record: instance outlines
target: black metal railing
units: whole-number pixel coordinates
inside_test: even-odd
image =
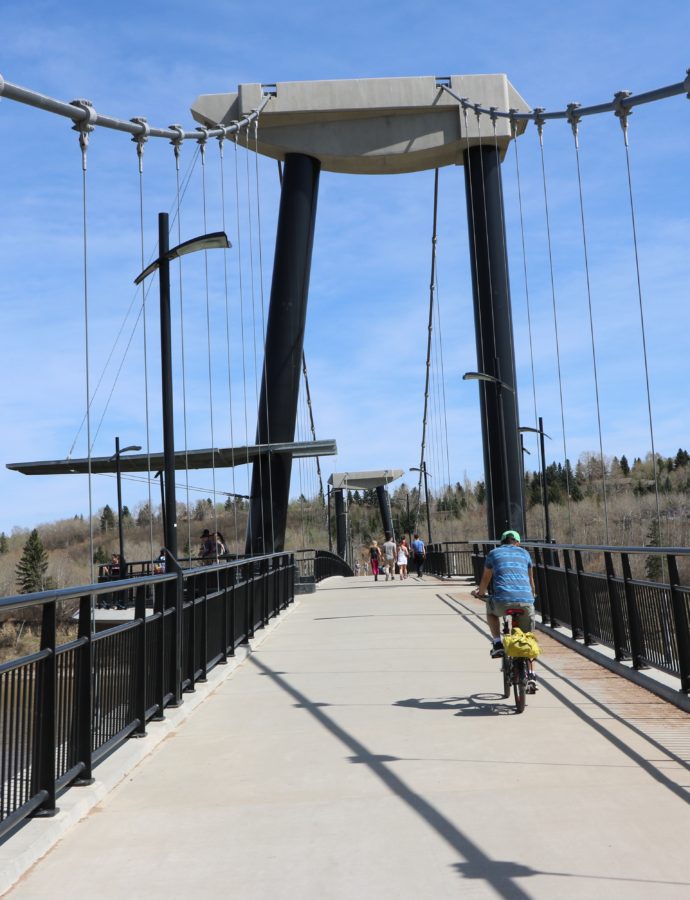
[[[355,575],[349,564],[339,556],[326,550],[303,549],[295,552],[295,560],[299,578],[304,581],[311,580],[318,583],[326,578],[336,576],[351,577]]]
[[[40,610],[39,650],[0,665],[0,839],[32,815],[54,815],[57,794],[71,784],[90,783],[93,767],[120,746],[131,734],[143,734],[148,720],[164,716],[165,707],[181,703],[183,691],[191,689],[216,665],[223,662],[294,599],[295,564],[293,554],[284,553],[150,576],[0,599],[0,613],[26,618],[34,610]],[[94,608],[103,595],[134,598],[133,618],[96,633],[93,627]],[[57,645],[57,606],[69,612],[76,610],[77,636],[66,643]]]
[[[690,587],[679,574],[679,566],[690,572],[690,548],[626,547],[622,548],[526,542],[522,545],[530,552],[535,563],[536,607],[544,627],[569,629],[572,637],[588,645],[598,643],[611,648],[617,661],[630,660],[636,669],[655,668],[679,679],[681,692],[690,692]],[[475,542],[472,558],[475,580],[479,582],[486,555],[497,542]],[[643,562],[651,557],[659,557],[665,581],[652,581],[632,574],[644,570]]]
[[[427,545],[427,554],[425,562],[425,572],[441,577],[474,576],[473,561],[473,544],[469,542],[440,542]]]

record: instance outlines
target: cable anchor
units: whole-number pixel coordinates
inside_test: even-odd
[[[515,108],[509,108],[509,119],[511,131],[511,139],[516,141],[517,135],[517,118],[516,118],[518,110]]]
[[[173,146],[175,158],[176,169],[179,173],[180,163],[180,153],[182,144],[184,140],[184,131],[181,125],[177,124],[173,124],[168,126],[170,130],[176,132],[178,135],[170,140],[170,144]]]
[[[79,142],[82,158],[82,170],[85,172],[87,168],[87,153],[90,133],[94,131],[97,118],[97,114],[91,102],[85,99],[75,99],[69,104],[84,111],[87,115],[82,119],[76,122],[71,128],[79,133]]]
[[[628,147],[628,117],[632,114],[632,110],[625,106],[624,100],[631,96],[632,92],[624,90],[614,93],[614,105],[615,115],[619,120],[621,127],[623,131],[625,146]]]
[[[135,124],[141,126],[142,130],[139,134],[134,135],[131,140],[136,143],[136,149],[139,166],[139,173],[143,174],[143,163],[144,145],[148,140],[150,133],[150,127],[145,117],[134,117],[129,120]]]
[[[577,111],[581,107],[581,103],[574,102],[568,104],[566,108],[567,110],[567,120],[571,126],[576,148],[579,149],[579,144],[578,127],[582,117]]]
[[[208,141],[209,132],[208,128],[203,126],[198,126],[195,130],[200,133],[197,139],[197,142],[200,152],[202,166],[205,165],[205,154],[207,139]]]
[[[541,148],[543,149],[543,132],[545,121],[544,112],[545,114],[545,108],[541,107],[535,107],[534,112],[534,122],[537,129]]]

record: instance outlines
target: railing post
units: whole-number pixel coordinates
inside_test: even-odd
[[[221,647],[221,658],[218,664],[227,664],[228,630],[228,585],[229,575],[231,570],[226,568],[222,571],[221,576],[222,583],[221,614],[221,632],[222,636]]]
[[[255,587],[254,564],[250,562],[245,565],[244,603],[245,623],[243,642],[248,643],[250,639],[254,637],[253,616],[254,592]]]
[[[131,736],[135,738],[141,738],[146,736],[146,717],[147,669],[146,634],[146,587],[141,585],[135,589],[135,618],[141,621],[137,633],[137,680],[135,688],[135,705],[136,713],[139,723],[136,729]]]
[[[537,576],[537,581],[539,604],[542,622],[542,624],[547,624],[547,619],[549,619],[549,602],[548,591],[546,583],[546,573],[544,561],[544,556],[540,548],[535,547],[535,565]]]
[[[615,574],[611,552],[606,550],[604,554],[608,592],[611,615],[612,627],[614,642],[615,657],[618,662],[626,657],[624,637],[621,618],[616,597],[615,586],[614,582]]]
[[[685,595],[680,589],[680,582],[675,555],[667,554],[673,616],[677,645],[681,686],[681,691],[690,693],[690,625],[687,612]]]
[[[592,639],[589,613],[589,608],[585,592],[584,581],[584,569],[581,551],[575,549],[576,572],[583,626],[583,637],[585,645],[590,646],[597,642]]]
[[[621,553],[622,569],[630,635],[632,661],[635,669],[648,668],[644,661],[645,651],[644,637],[639,615],[634,586],[632,582],[632,576],[628,553]]]
[[[228,619],[229,631],[226,635],[229,639],[228,645],[229,649],[228,655],[235,656],[236,609],[237,589],[237,567],[233,566],[228,573],[229,577],[229,588],[230,606]]]
[[[182,692],[183,674],[183,617],[184,595],[184,578],[182,569],[177,560],[170,555],[168,557],[172,564],[172,568],[176,575],[175,581],[168,583],[174,604],[175,614],[175,623],[173,644],[171,651],[174,667],[173,699],[170,705],[174,707],[180,706],[183,702]]]
[[[40,649],[49,653],[40,662],[40,687],[37,706],[36,751],[34,757],[36,764],[36,778],[35,793],[46,792],[46,798],[33,814],[37,817],[53,817],[58,811],[56,804],[56,603],[54,599],[43,604]]]
[[[209,592],[209,580],[212,584],[213,588],[218,589],[219,584],[218,579],[218,573],[216,570],[211,577],[206,578],[205,591],[202,599],[201,610],[200,637],[201,637],[200,658],[200,675],[198,680],[206,683],[207,679],[208,649],[208,614]],[[196,672],[196,668],[193,663],[194,674]],[[194,615],[196,615],[196,609],[194,609]]]
[[[160,615],[160,639],[158,647],[157,661],[154,673],[155,681],[155,692],[157,700],[158,712],[152,717],[152,721],[162,721],[164,717],[166,675],[165,668],[165,599],[167,583],[159,583],[154,586],[154,614]]]
[[[81,595],[79,605],[78,637],[84,641],[79,649],[79,658],[77,678],[77,759],[84,764],[80,775],[73,783],[78,786],[88,786],[94,782],[92,775],[92,732],[93,710],[93,663],[91,622],[93,595]]]
[[[262,618],[264,627],[268,626],[269,620],[268,595],[268,569],[269,559],[263,559],[260,563],[261,598]]]
[[[563,549],[564,571],[568,600],[568,604],[571,622],[571,633],[573,639],[577,639],[582,636],[577,626],[577,605],[576,600],[573,594],[570,575],[572,570],[571,568],[569,550]],[[582,611],[582,602],[580,606]]]
[[[550,627],[555,629],[559,626],[555,616],[554,606],[551,602],[550,591],[550,568],[553,564],[553,554],[550,550],[544,552],[544,578],[545,592],[548,599],[549,621]]]

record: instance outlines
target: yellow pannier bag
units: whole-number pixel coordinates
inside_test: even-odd
[[[533,659],[540,655],[541,651],[535,636],[532,632],[523,632],[520,628],[514,627],[511,634],[503,636],[503,645],[507,656]]]

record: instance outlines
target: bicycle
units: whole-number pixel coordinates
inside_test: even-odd
[[[528,683],[529,669],[527,657],[512,657],[505,653],[502,659],[503,695],[504,699],[509,698],[512,686],[514,695],[516,710],[518,714],[524,711],[526,704],[526,695],[529,691]],[[512,631],[512,618],[520,615],[524,612],[523,608],[507,608],[502,618],[503,618],[502,634],[508,636]],[[509,625],[509,616],[511,620]]]

